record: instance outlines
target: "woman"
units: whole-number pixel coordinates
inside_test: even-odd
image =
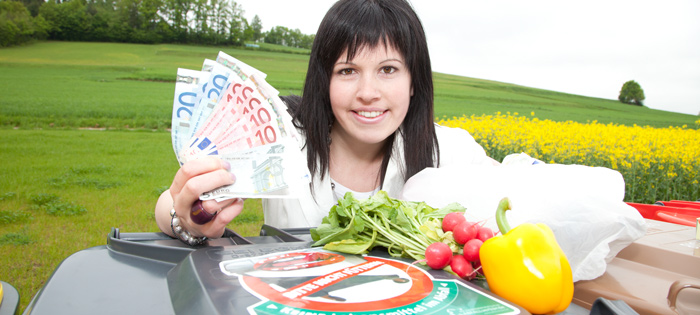
[[[433,90],[432,73],[426,39],[421,22],[408,2],[404,0],[340,0],[330,9],[321,23],[313,44],[302,99],[289,98],[290,108],[295,124],[305,138],[304,148],[309,169],[313,176],[311,186],[297,199],[263,199],[265,223],[281,228],[316,226],[345,192],[353,192],[357,198],[367,197],[381,189],[393,197],[398,196],[406,180],[426,167],[436,167],[453,164],[489,164],[494,163],[466,131],[438,126],[433,121]],[[164,192],[156,206],[156,218],[161,229],[172,236],[170,210],[175,209],[175,223],[195,237],[220,237],[225,227],[243,208],[243,200],[198,203],[191,208],[201,193],[235,181],[235,177],[228,172],[228,165],[215,158],[203,158],[184,165],[178,172],[169,191]],[[188,214],[192,210],[213,213],[220,209],[211,222],[202,225],[194,224]]]

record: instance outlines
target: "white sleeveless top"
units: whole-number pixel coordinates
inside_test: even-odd
[[[266,224],[280,228],[289,228],[312,227],[318,226],[333,205],[337,204],[337,195],[332,186],[329,173],[327,170],[322,180],[320,174],[312,174],[313,180],[309,188],[302,191],[298,199],[278,198],[262,199],[264,218]],[[440,166],[469,165],[477,164],[487,166],[492,165],[484,150],[466,130],[436,125],[437,136],[440,147]],[[402,137],[396,137],[392,157],[388,164],[382,189],[392,198],[398,198],[401,194],[405,181],[403,177],[404,168],[403,163],[403,144]],[[342,189],[336,182],[335,190]],[[304,156],[306,156],[305,147],[301,147]],[[360,199],[357,193],[355,198]],[[367,192],[371,195],[375,192]]]

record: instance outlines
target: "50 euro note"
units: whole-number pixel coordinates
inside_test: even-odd
[[[281,141],[277,143],[258,146],[251,149],[227,153],[219,156],[222,160],[230,163],[232,172],[236,175],[235,183],[231,185],[226,185],[200,195],[200,200],[209,200],[213,199],[219,201],[234,198],[286,198],[298,196],[300,190],[307,186],[310,180],[310,175],[306,169],[303,158],[295,143],[287,141]]]

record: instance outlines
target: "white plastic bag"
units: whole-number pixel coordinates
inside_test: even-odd
[[[413,201],[423,201],[434,207],[441,207],[456,201],[468,209],[465,214],[470,221],[484,221],[486,225],[496,231],[497,227],[494,216],[499,202],[504,196],[511,200],[512,209],[506,212],[511,229],[524,222],[545,223],[552,229],[572,268],[574,281],[594,279],[603,274],[607,263],[621,250],[646,233],[646,222],[637,210],[623,202],[625,190],[624,180],[619,172],[607,168],[576,165],[546,164],[527,165],[513,164],[496,166],[467,166],[456,168],[428,168],[410,178],[404,187],[401,198]]]

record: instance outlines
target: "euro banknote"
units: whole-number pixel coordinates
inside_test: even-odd
[[[178,77],[173,108],[172,136],[174,149],[180,165],[206,155],[215,155],[231,164],[231,171],[236,177],[236,183],[203,194],[199,199],[260,198],[293,198],[298,196],[299,187],[308,187],[310,176],[303,154],[300,135],[292,123],[292,118],[278,91],[265,80],[266,74],[221,51],[214,60],[205,59],[201,70],[178,69]]]
[[[203,92],[201,96],[196,102],[193,111],[190,127],[190,137],[192,137],[196,131],[204,122],[209,116],[221,97],[221,95],[229,83],[229,79],[231,76],[231,71],[227,68],[213,60],[206,59],[203,64],[202,71],[209,73],[209,77],[204,86]]]
[[[189,69],[179,68],[177,74],[172,116],[171,130],[173,149],[177,155],[189,140],[190,136],[190,125],[193,111],[196,103],[199,97],[202,93],[202,88],[205,82],[208,78],[208,73]]]
[[[220,187],[201,195],[199,199],[206,200],[214,199],[218,201],[233,198],[283,198],[297,196],[299,192],[309,182],[309,175],[298,166],[303,163],[298,154],[289,154],[288,150],[298,150],[297,144],[281,142],[279,143],[263,145],[250,149],[219,155],[221,159],[230,163],[232,171],[236,174],[236,180],[234,184]]]
[[[197,126],[189,146],[180,152],[180,160],[184,162],[204,151],[210,152],[214,149],[220,154],[276,142],[280,134],[279,126],[281,122],[278,118],[274,109],[257,90],[239,79],[234,78],[205,121],[201,125]]]

